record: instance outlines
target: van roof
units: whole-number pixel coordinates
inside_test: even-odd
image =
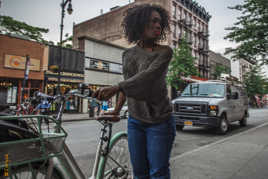
[[[233,83],[230,81],[216,80],[207,80],[207,81],[193,82],[194,84],[203,83],[212,83],[217,84],[215,83],[220,84],[229,84],[233,86],[242,87],[244,86],[241,84],[237,84]]]

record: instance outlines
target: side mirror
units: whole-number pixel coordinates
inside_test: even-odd
[[[232,99],[238,99],[238,92],[234,92],[233,94],[232,92]]]
[[[231,99],[231,94],[229,93],[226,95],[227,99],[227,100]]]

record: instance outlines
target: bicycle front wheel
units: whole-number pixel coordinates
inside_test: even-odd
[[[30,164],[25,164],[20,166],[12,167],[7,173],[6,171],[2,177],[0,174],[0,178],[7,179],[11,179],[9,178],[16,179],[45,179],[47,174],[48,168],[49,167],[45,164],[34,164],[28,163]],[[53,169],[53,171],[50,179],[63,179],[63,178],[59,173],[57,170]]]
[[[97,176],[102,176],[98,178],[113,179],[113,178],[120,179],[132,179],[132,169],[131,165],[129,152],[128,147],[128,143],[127,134],[123,132],[120,133],[116,134],[111,140],[110,148],[109,152],[106,156],[102,158],[100,165],[99,175]]]

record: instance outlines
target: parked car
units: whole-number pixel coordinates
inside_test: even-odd
[[[124,104],[120,112],[120,116],[124,119],[128,119],[129,114],[128,113],[128,108],[127,104]],[[108,108],[108,112],[110,112],[114,110],[114,107],[110,108]]]
[[[187,86],[178,98],[172,100],[173,110],[173,115],[176,121],[177,129],[183,129],[184,126],[202,126],[213,127],[217,129],[220,134],[224,134],[228,131],[230,123],[238,121],[242,127],[247,125],[248,109],[248,99],[247,95],[245,91],[242,87],[238,85],[234,85],[228,82],[216,80],[217,81],[212,81],[200,82],[192,83]]]

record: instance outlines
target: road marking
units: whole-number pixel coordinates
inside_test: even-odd
[[[265,126],[268,125],[268,122],[264,123],[255,127],[239,133],[225,138],[220,140],[206,145],[190,151],[182,153],[182,154],[172,157],[171,156],[170,162],[174,162],[174,161],[183,157],[199,151],[210,147],[226,141],[232,139],[230,138],[236,137],[241,135],[246,134],[250,132],[255,131],[257,129]]]

